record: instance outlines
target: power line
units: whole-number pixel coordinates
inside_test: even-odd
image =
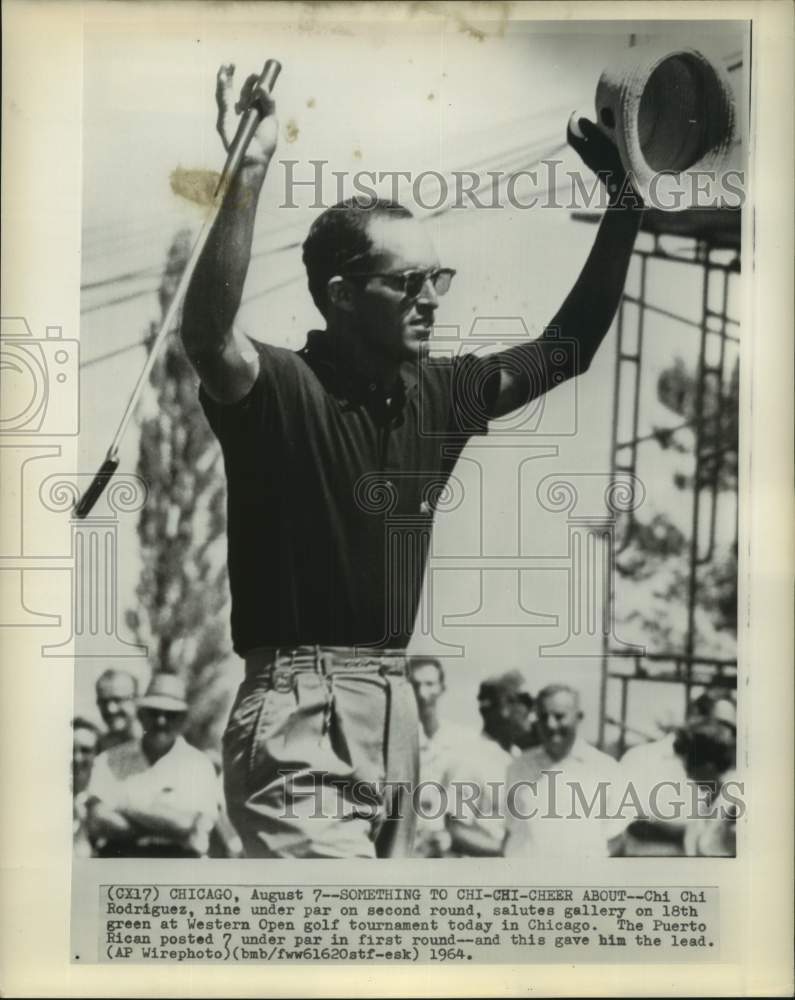
[[[139,348],[144,347],[149,338],[146,337],[132,343],[86,360],[82,362],[79,367],[82,369],[113,358],[130,351]]]
[[[548,157],[555,155],[567,148],[567,143],[563,142],[544,150],[534,152],[532,158],[517,163],[515,155],[508,165],[503,165],[503,176],[499,179],[498,186],[502,187],[519,171],[528,171]],[[281,290],[303,279],[303,272],[300,272],[247,296],[241,302],[241,307],[264,296]],[[92,312],[134,300],[157,291],[156,286],[82,309],[82,313]],[[85,367],[116,357],[145,343],[144,339],[97,356],[85,362],[81,367]],[[261,258],[298,248],[302,241],[298,240],[274,247],[267,247],[252,254],[252,258]],[[446,204],[437,209],[429,211],[426,215],[420,218],[420,222],[445,215],[452,211],[454,205]],[[483,177],[472,193],[476,195],[481,192],[487,180]],[[527,156],[528,146],[511,148],[508,153],[513,154],[519,149]],[[120,281],[131,280],[136,271],[118,277]],[[288,230],[295,227],[295,223],[289,223],[275,232]],[[152,269],[147,267],[146,273],[151,273]],[[493,177],[490,186],[494,186]],[[138,272],[143,277],[145,272]],[[113,280],[109,279],[108,283],[112,284]],[[484,173],[487,171],[474,171]]]
[[[128,250],[134,245],[150,242],[158,234],[164,234],[174,225],[170,221],[125,228],[124,231],[114,234],[109,231],[110,227],[104,231],[98,225],[84,229],[84,233],[91,233],[90,237],[82,242],[85,261],[92,261],[124,248]],[[443,172],[448,175],[455,173],[472,172],[485,173],[489,166],[495,168],[501,165],[503,170],[508,170],[511,156],[526,153],[528,142],[499,151]],[[504,133],[509,127],[543,118],[551,119],[556,116],[556,109],[536,112],[525,115],[497,127]],[[270,235],[294,228],[294,222],[269,231]],[[266,210],[263,215],[282,217],[277,209]],[[479,148],[482,142],[475,144],[472,135],[469,140]],[[536,139],[533,145],[540,144],[544,139]],[[115,222],[110,225],[119,227],[119,223]],[[493,126],[486,134],[495,130]],[[386,175],[388,171],[377,172]]]
[[[156,275],[160,273],[161,268],[156,265],[149,266],[135,271],[119,274],[103,279],[91,282],[82,283],[79,290],[84,291],[94,290],[114,284],[126,282],[140,278]]]
[[[507,163],[501,160],[503,173],[528,169],[542,160],[547,156],[551,156],[565,148],[567,144],[563,143],[546,151],[529,162],[516,163],[516,152],[522,152],[527,155],[528,145],[512,147],[498,156],[511,156]],[[87,290],[111,286],[116,283],[122,283],[159,273],[159,266],[151,265],[137,271],[125,272],[115,276],[84,284],[80,289]],[[108,301],[84,307],[80,313],[89,313],[120,304],[148,294],[150,290],[144,291],[116,297]],[[303,240],[296,240],[276,247],[266,247],[252,252],[252,260],[299,248]],[[296,223],[290,222],[267,232],[266,239],[297,227]],[[452,206],[443,206],[438,210],[433,210],[430,214],[436,216],[444,213]],[[482,178],[472,193],[477,194],[482,188],[485,178]],[[436,183],[435,178],[428,178],[427,185]],[[269,214],[279,217],[276,210],[271,210]],[[473,170],[468,172],[487,173],[482,170],[478,171]],[[508,178],[500,178],[500,185]],[[488,159],[493,161],[495,153]],[[463,171],[449,171],[450,174]]]
[[[81,315],[99,311],[156,293],[159,287],[159,283],[143,290],[114,298],[114,299],[93,305],[81,308]]]

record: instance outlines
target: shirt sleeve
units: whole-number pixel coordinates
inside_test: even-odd
[[[622,833],[635,817],[635,811],[631,805],[628,809],[625,803],[626,776],[627,771],[618,763],[609,758],[605,768],[605,779],[609,782],[607,792],[607,814],[604,821],[604,831],[605,837],[608,841]]]
[[[481,357],[471,353],[453,358],[433,357],[424,364],[421,394],[421,432],[430,436],[448,438],[452,444],[457,442],[459,452],[470,436],[486,434],[496,399],[499,385],[499,366],[494,356]]]
[[[524,807],[527,796],[522,794],[523,790],[520,785],[521,777],[521,770],[517,761],[511,761],[506,770],[506,779],[505,838],[504,845],[506,850],[510,850],[509,844],[516,836],[518,823],[517,811],[521,811]]]
[[[118,783],[112,774],[108,765],[107,751],[98,755],[93,763],[91,774],[86,791],[86,799],[96,798],[110,806],[114,805]]]
[[[203,773],[201,778],[202,788],[200,800],[201,804],[200,812],[208,830],[212,829],[218,818],[223,798],[223,793],[219,779],[213,766],[209,759],[205,758],[206,767],[202,769]]]
[[[473,810],[479,806],[481,795],[480,790],[483,776],[473,760],[463,753],[450,762],[447,790],[448,794],[447,813],[453,819],[465,825],[475,826],[475,818]]]
[[[276,396],[277,388],[275,372],[278,363],[276,349],[251,340],[259,355],[259,371],[253,386],[243,398],[234,403],[219,403],[210,396],[201,383],[199,389],[199,402],[213,432],[225,450],[243,443],[248,432],[259,437],[273,428],[276,410]]]

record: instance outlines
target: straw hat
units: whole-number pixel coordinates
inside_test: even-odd
[[[595,100],[597,125],[616,144],[626,171],[631,171],[636,188],[646,204],[651,206],[650,185],[655,194],[654,207],[681,210],[695,206],[695,186],[687,182],[689,174],[725,169],[736,138],[737,115],[733,91],[726,72],[700,51],[687,48],[673,49],[651,45],[631,48],[622,59],[604,71],[598,83]],[[675,192],[683,195],[678,198],[671,197]]]
[[[141,698],[138,704],[139,709],[146,709],[179,713],[186,712],[188,708],[184,681],[178,675],[167,673],[156,673],[152,678],[145,695]]]
[[[478,695],[478,701],[481,708],[488,708],[504,700],[513,701],[523,701],[532,703],[532,698],[526,688],[526,680],[520,671],[513,669],[499,675],[487,678],[480,685]]]

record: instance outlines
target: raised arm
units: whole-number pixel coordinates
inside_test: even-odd
[[[503,416],[571,377],[586,371],[611,324],[620,301],[633,248],[642,217],[642,204],[624,171],[615,146],[590,122],[580,118],[579,126],[583,134],[580,138],[569,127],[568,140],[584,161],[608,187],[609,206],[599,226],[594,244],[579,277],[560,308],[539,339],[518,345],[496,355],[500,368],[499,385],[491,416]],[[575,342],[576,354],[573,359],[561,341]]]
[[[181,337],[187,354],[208,394],[219,403],[235,403],[246,395],[257,378],[259,362],[256,350],[247,338],[234,327],[250,259],[254,224],[260,191],[276,147],[277,131],[274,101],[263,91],[267,112],[249,147],[248,155],[227,193],[186,294],[181,327]],[[218,111],[218,130],[227,150],[237,125],[233,107],[233,66],[229,65],[219,69],[216,96]],[[242,89],[239,108],[248,103],[257,78],[251,75]]]

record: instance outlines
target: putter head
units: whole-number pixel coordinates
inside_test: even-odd
[[[78,500],[73,511],[74,518],[84,519],[91,511],[118,467],[120,458],[115,454],[109,454],[104,461],[88,488]]]

